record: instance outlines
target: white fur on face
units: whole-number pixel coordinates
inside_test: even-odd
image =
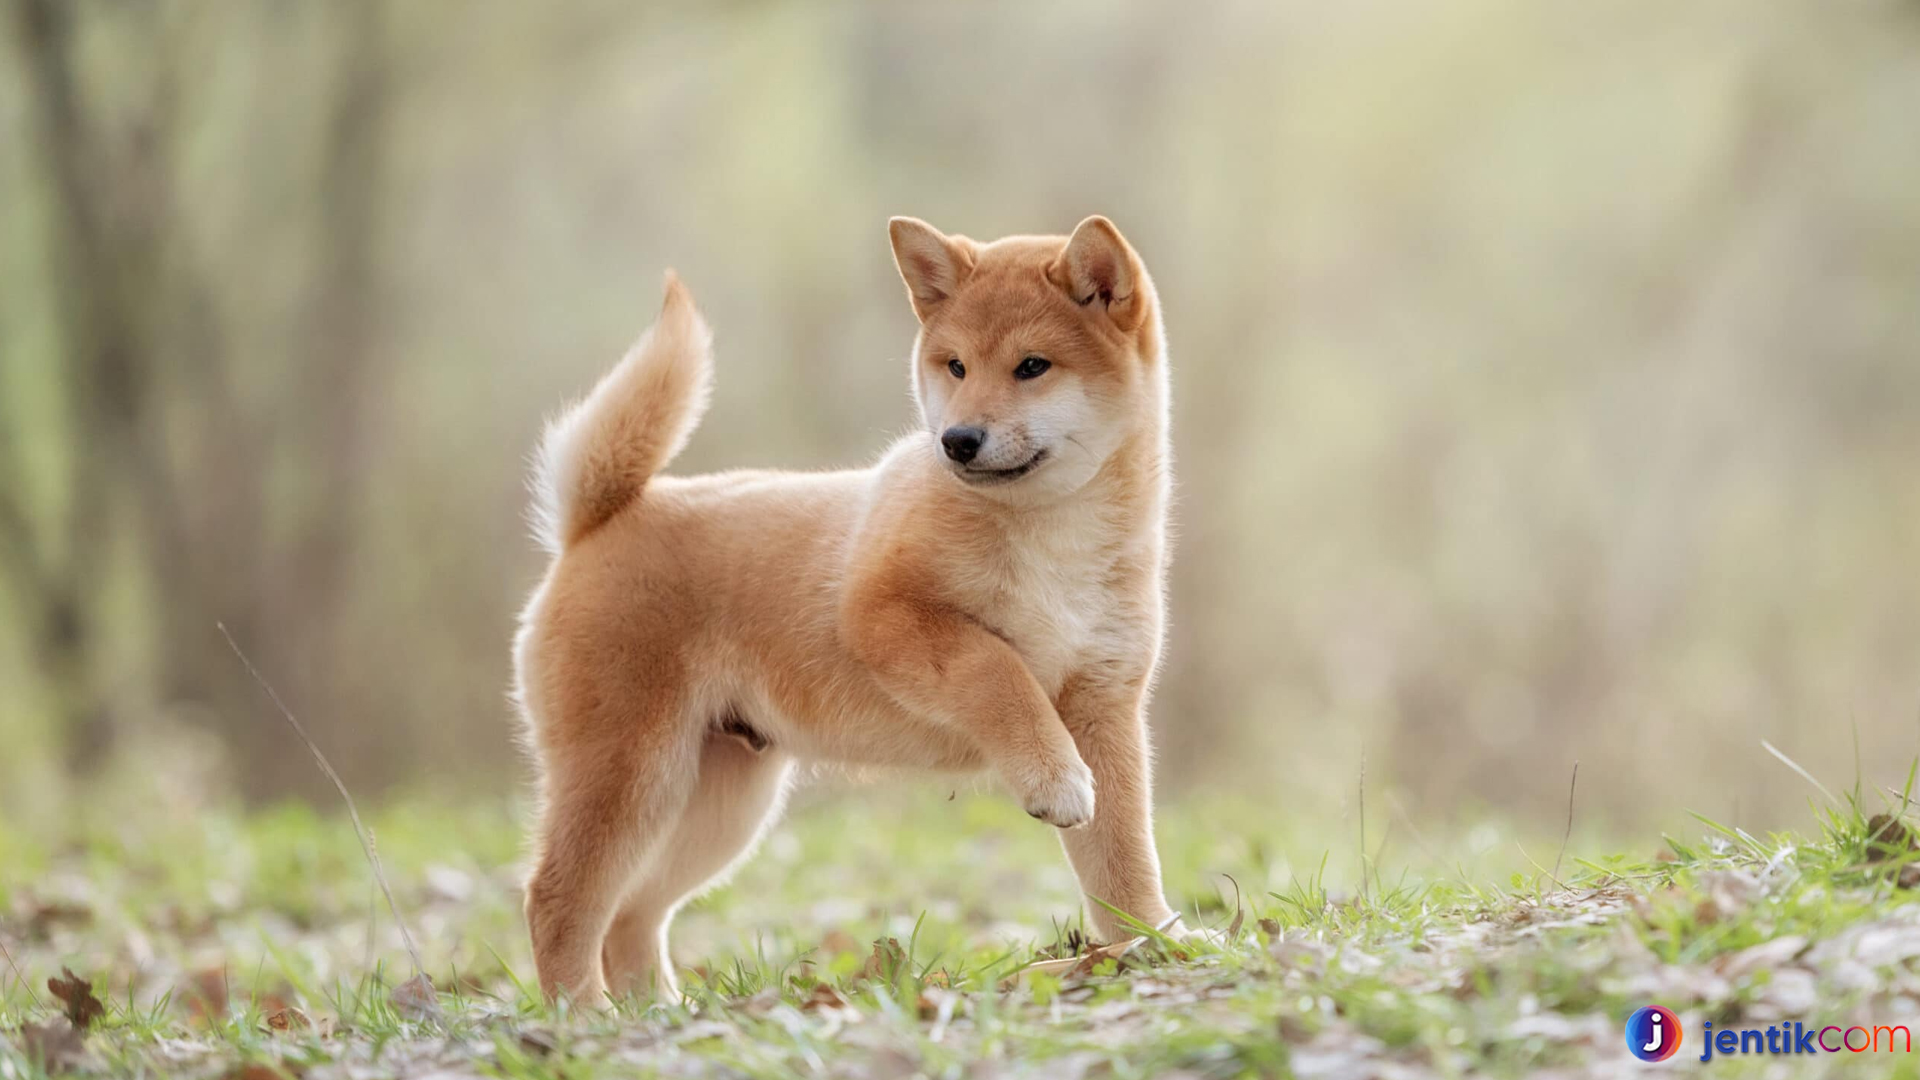
[[[1055,368],[1038,378],[1053,381],[1049,386],[1034,385],[1000,398],[998,411],[992,416],[967,415],[957,392],[961,384],[933,365],[920,365],[914,387],[929,440],[929,448],[943,468],[985,491],[1023,500],[1069,495],[1089,482],[1124,439],[1125,413],[1111,397],[1090,393],[1086,381],[1073,372]],[[977,426],[988,432],[985,444],[969,467],[948,459],[939,438],[953,426]],[[1032,472],[1011,480],[973,479],[974,472],[1019,468],[1039,455],[1044,455]]]

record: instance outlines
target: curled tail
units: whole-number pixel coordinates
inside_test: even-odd
[[[637,498],[644,485],[682,449],[707,405],[711,383],[711,334],[684,285],[672,271],[667,272],[664,305],[657,321],[585,398],[548,423],[535,460],[532,478],[534,533],[543,547],[556,555],[606,522]]]

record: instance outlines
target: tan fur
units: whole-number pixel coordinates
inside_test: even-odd
[[[1145,710],[1161,644],[1169,482],[1166,360],[1156,295],[1142,263],[1111,223],[1095,216],[1068,237],[1014,237],[984,245],[905,218],[891,224],[896,259],[919,322],[912,373],[923,426],[865,469],[822,473],[739,472],[684,478],[658,475],[696,423],[709,377],[708,333],[684,290],[671,278],[662,319],[578,409],[551,426],[536,475],[536,518],[556,557],[525,611],[515,648],[518,698],[541,774],[543,807],[526,909],[542,988],[592,1002],[606,993],[676,989],[665,937],[674,910],[741,860],[781,805],[793,761],[995,770],[1031,814],[1057,826],[1084,892],[1152,925],[1169,919],[1151,832],[1151,772]],[[988,432],[975,460],[964,465],[942,452],[940,434],[959,424]],[[1126,932],[1103,905],[1087,911],[1099,935]],[[1052,361],[1044,375],[1020,381],[1012,373],[1028,355]]]

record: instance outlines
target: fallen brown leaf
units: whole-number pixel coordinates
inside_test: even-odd
[[[808,997],[799,1007],[804,1011],[837,1010],[851,1008],[847,999],[827,983],[822,982],[816,984]]]
[[[265,1019],[268,1028],[273,1031],[280,1032],[305,1031],[314,1027],[312,1019],[300,1009],[289,1006],[277,1010],[268,1014]]]
[[[229,990],[227,972],[224,967],[202,969],[192,975],[184,995],[190,1017],[212,1021],[223,1019],[227,1012],[229,1001]]]
[[[390,1005],[405,1019],[419,1021],[435,1020],[442,1016],[436,988],[423,972],[395,988],[389,999]]]
[[[1244,923],[1245,913],[1239,886],[1237,880],[1231,875],[1224,875],[1234,885],[1236,912],[1227,929],[1225,936],[1225,943],[1231,943],[1237,940],[1240,931]]]
[[[60,1073],[73,1070],[85,1062],[84,1040],[81,1031],[69,1022],[54,1020],[44,1024],[24,1023],[19,1032],[27,1057],[36,1061],[49,1073]]]
[[[522,1049],[539,1057],[550,1056],[558,1047],[558,1042],[553,1034],[542,1029],[529,1028],[521,1030],[518,1036],[518,1043]]]
[[[1108,944],[1090,946],[1082,955],[1057,958],[1037,961],[1015,972],[1007,981],[1012,984],[1021,977],[1037,973],[1066,977],[1077,977],[1089,974],[1095,965],[1110,958],[1117,961],[1148,940],[1145,936]]]
[[[92,992],[90,981],[81,978],[63,966],[62,977],[52,977],[47,980],[47,986],[50,992],[63,1003],[64,1014],[74,1027],[83,1031],[105,1014],[104,1006]]]
[[[1075,970],[1076,974],[1090,973],[1094,966],[1106,960],[1113,960],[1117,963],[1136,948],[1146,943],[1149,939],[1143,935],[1124,941],[1094,946],[1087,953],[1082,962]]]
[[[1868,857],[1871,862],[1887,861],[1913,851],[1917,848],[1913,831],[1896,816],[1884,813],[1873,815],[1868,822],[1869,839]]]
[[[782,1002],[782,995],[778,987],[769,986],[744,999],[737,999],[734,1007],[747,1015],[762,1019],[771,1013]]]
[[[1315,1032],[1297,1014],[1289,1012],[1281,1012],[1277,1018],[1276,1023],[1278,1033],[1283,1042],[1290,1044],[1300,1044],[1309,1040]]]
[[[85,905],[65,900],[49,900],[32,903],[27,912],[26,919],[28,933],[37,940],[45,940],[56,927],[63,925],[83,927],[92,922],[94,912]]]
[[[872,979],[879,978],[890,978],[905,968],[908,960],[904,947],[894,938],[890,937],[883,940],[876,940],[873,944],[873,949],[861,972],[863,977]]]

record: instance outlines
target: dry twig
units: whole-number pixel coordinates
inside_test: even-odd
[[[305,745],[341,796],[376,881],[385,896],[413,965],[417,977],[423,976],[425,971],[421,956],[407,927],[379,861],[370,831],[364,826],[352,797],[342,780],[300,722],[250,661],[222,622],[215,624],[249,674],[268,696],[288,724]]]

